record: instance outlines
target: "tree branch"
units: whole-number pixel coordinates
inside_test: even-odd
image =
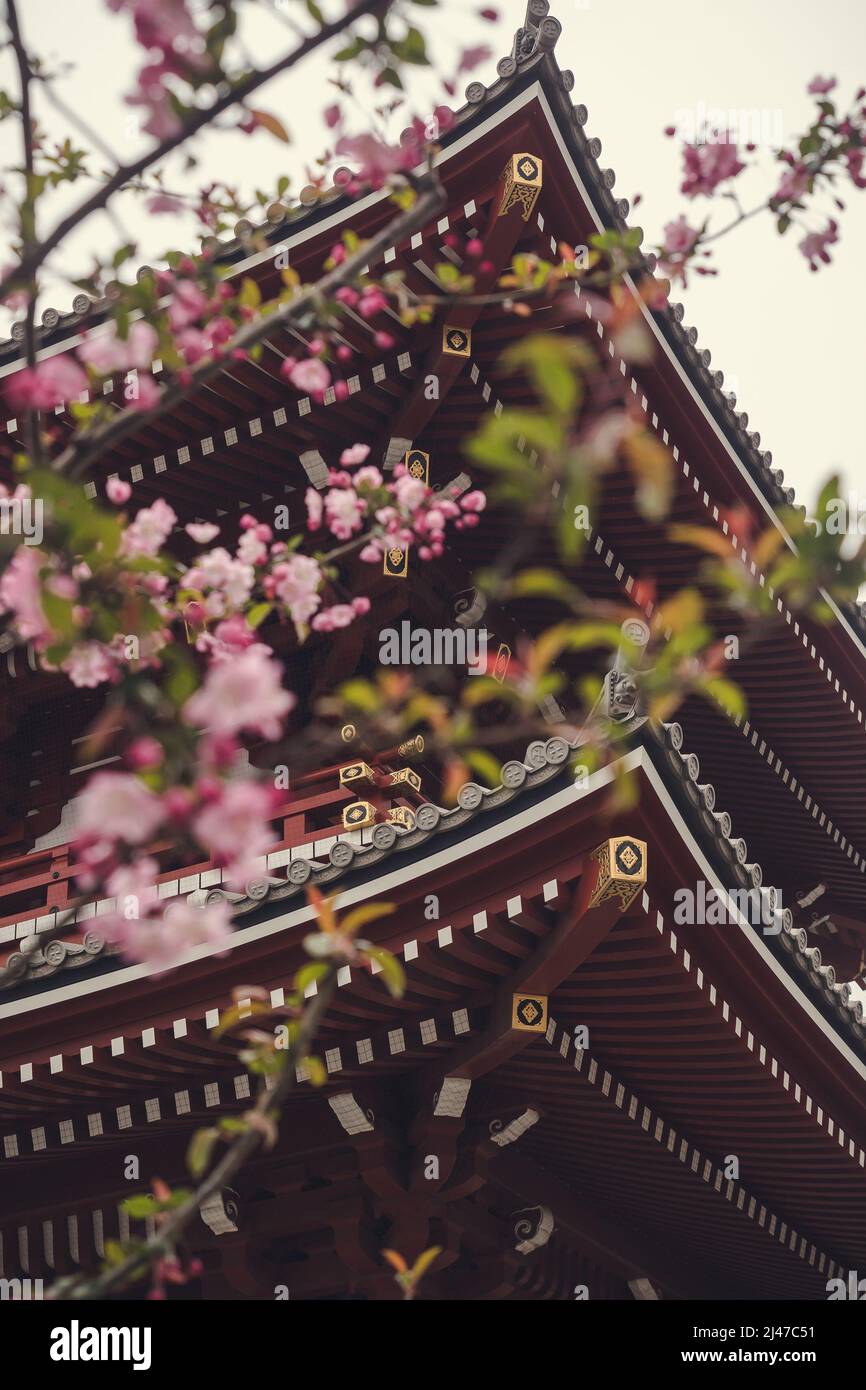
[[[15,0],[7,0],[7,18],[21,86],[21,111],[23,131],[25,191],[20,213],[22,249],[25,256],[32,256],[37,248],[36,227],[36,200],[34,182],[34,146],[30,91],[33,76],[28,56],[23,43]],[[37,289],[31,275],[26,286],[27,302],[24,330],[25,356],[28,368],[33,369],[36,361],[35,316]],[[26,414],[26,436],[31,462],[37,465],[41,464],[41,449],[38,412],[30,407]]]
[[[264,1136],[264,1130],[252,1126],[232,1141],[222,1158],[189,1197],[175,1209],[144,1246],[93,1280],[70,1290],[68,1295],[62,1290],[55,1296],[59,1299],[84,1300],[101,1298],[112,1291],[142,1277],[154,1259],[171,1253],[186,1228],[199,1214],[201,1205],[208,1197],[221,1190],[260,1146]],[[296,1065],[309,1055],[310,1047],[336,990],[337,974],[341,962],[334,960],[319,984],[316,998],[306,1012],[293,1045],[286,1052],[285,1063],[274,1088],[269,1091],[263,1080],[253,1112],[264,1118],[270,1110],[278,1110],[297,1085]]]
[[[104,208],[112,196],[123,188],[126,183],[175,150],[224,112],[245,99],[276,76],[288,71],[332,38],[340,34],[356,20],[374,12],[380,13],[390,7],[391,0],[360,0],[340,18],[324,25],[295,48],[267,68],[250,73],[207,109],[196,109],[180,131],[157,144],[136,160],[119,167],[98,191],[63,218],[38,246],[23,246],[21,262],[0,280],[0,301],[23,276],[30,279],[55,248],[90,215]],[[15,5],[9,0],[10,27]]]
[[[224,370],[227,359],[234,350],[246,351],[274,331],[305,317],[340,286],[354,279],[390,245],[420,229],[446,204],[444,190],[431,172],[417,181],[419,195],[411,209],[395,218],[340,265],[273,313],[264,315],[242,328],[224,348],[222,357],[205,361],[191,371],[186,381],[169,386],[163,390],[158,403],[149,411],[124,411],[91,432],[86,431],[75,438],[51,464],[52,470],[78,478],[96,461],[121,440],[162,416],[184,400],[198,387]]]

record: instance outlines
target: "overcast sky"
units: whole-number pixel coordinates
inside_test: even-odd
[[[813,107],[804,87],[816,73],[836,75],[845,102],[866,79],[866,6],[859,0],[727,0],[723,7],[692,0],[657,0],[650,10],[641,0],[556,0],[551,9],[564,26],[556,55],[576,76],[573,98],[589,107],[588,132],[603,142],[602,164],[617,171],[616,195],[644,200],[631,217],[654,241],[665,222],[684,210],[693,222],[705,203],[689,203],[678,194],[681,172],[677,145],[662,134],[665,126],[702,107],[761,113],[770,139],[802,130]],[[852,190],[840,219],[842,236],[831,265],[812,275],[797,248],[798,233],[779,238],[769,218],[756,218],[718,243],[719,278],[694,281],[683,294],[687,315],[744,410],[805,504],[812,502],[818,481],[836,468],[866,497],[862,417],[864,392],[863,318],[866,307],[862,255],[866,240],[866,193]],[[28,0],[22,9],[27,41],[43,56],[71,69],[57,90],[124,160],[141,147],[133,111],[123,103],[139,59],[126,16],[112,14],[103,0]],[[260,131],[253,138],[233,133],[207,136],[196,144],[202,167],[190,176],[175,164],[171,182],[182,187],[221,177],[244,188],[272,188],[280,172],[302,175],[303,165],[325,142],[319,114],[329,99],[326,64],[314,61],[299,75],[273,82],[254,103],[277,114],[293,134],[290,149]],[[437,33],[436,54],[441,71],[453,70],[463,45],[486,40],[495,56],[470,75],[490,82],[524,12],[524,0],[492,0],[502,15],[497,26],[478,22],[474,15],[484,1],[449,0],[443,12],[418,8],[419,21]],[[138,262],[154,262],[165,246],[190,244],[191,230],[180,218],[147,216],[127,201],[122,218],[139,244]],[[249,50],[262,65],[292,44],[291,31],[264,6],[242,6]],[[102,217],[77,239],[63,269],[78,274],[93,246],[117,244],[118,231]],[[768,168],[741,176],[743,200],[757,202],[778,179]],[[12,121],[0,128],[4,167],[20,157],[11,143]],[[74,290],[53,283],[46,301],[68,309]],[[43,105],[39,111],[51,131],[66,134],[63,121]],[[302,8],[289,0],[274,0],[274,8],[291,17]]]

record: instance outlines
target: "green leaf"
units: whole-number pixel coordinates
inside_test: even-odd
[[[293,986],[298,993],[303,994],[309,985],[321,979],[329,973],[330,967],[326,962],[312,962],[302,967],[294,977]]]
[[[247,623],[250,628],[255,629],[265,620],[272,610],[272,605],[266,601],[253,606],[247,613],[246,616]]]
[[[705,693],[727,714],[735,718],[744,719],[747,713],[747,703],[744,693],[739,686],[727,678],[716,676],[706,681],[702,687]]]
[[[198,687],[198,676],[189,659],[176,647],[167,647],[163,654],[165,663],[170,669],[164,687],[167,694],[177,709],[181,708]]]
[[[204,1128],[196,1131],[191,1138],[187,1151],[186,1160],[188,1168],[193,1177],[198,1178],[204,1175],[209,1165],[214,1147],[219,1137],[218,1131],[213,1128]]]
[[[340,687],[339,694],[346,702],[365,712],[374,713],[379,709],[380,701],[374,687],[370,682],[360,679],[355,679],[345,683]]]
[[[365,950],[365,954],[379,965],[384,983],[392,997],[401,998],[405,991],[405,975],[402,967],[397,959],[388,951],[381,948],[369,946]]]
[[[116,1266],[121,1264],[125,1261],[127,1252],[122,1244],[113,1238],[105,1239],[104,1246],[104,1256],[106,1264],[110,1267]]]
[[[122,1209],[131,1217],[138,1219],[142,1219],[155,1214],[161,1209],[161,1205],[151,1194],[142,1194],[125,1199],[121,1204]]]
[[[391,914],[395,911],[395,905],[387,902],[376,902],[366,904],[351,911],[341,918],[340,925],[342,931],[348,935],[353,935],[366,923]]]
[[[501,780],[501,766],[498,760],[486,750],[480,749],[466,749],[463,754],[464,760],[476,774],[483,778],[490,788],[498,786]]]

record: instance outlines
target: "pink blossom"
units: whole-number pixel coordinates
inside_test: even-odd
[[[135,771],[157,767],[164,761],[164,750],[158,740],[148,735],[143,735],[133,741],[127,750],[125,756],[125,761],[128,767]]]
[[[93,688],[113,678],[116,672],[116,666],[109,648],[98,642],[75,643],[66,659],[61,664],[61,668],[69,677],[73,685],[80,688]]]
[[[404,511],[412,512],[422,505],[427,495],[428,490],[424,482],[405,473],[392,487],[398,504]]]
[[[353,533],[361,529],[362,517],[366,509],[364,503],[351,488],[334,488],[327,493],[324,500],[327,523],[331,532],[337,539],[348,540]]]
[[[142,962],[155,971],[166,970],[177,964],[195,948],[201,946],[223,946],[231,936],[232,905],[224,901],[198,907],[186,901],[177,901],[169,904],[162,916],[128,920],[114,916],[108,920],[113,938],[127,959]]]
[[[316,560],[309,556],[293,554],[285,561],[275,566],[272,572],[275,594],[286,605],[296,627],[306,623],[319,606],[321,602],[318,592],[322,579],[322,573]]]
[[[314,488],[310,487],[305,492],[305,502],[307,510],[307,524],[310,531],[318,530],[321,526],[323,514],[323,500],[320,492]]]
[[[219,664],[210,668],[203,686],[191,696],[184,707],[184,718],[186,722],[206,729],[213,734],[235,735],[243,731],[259,734],[266,739],[276,739],[281,731],[284,718],[296,703],[295,697],[281,687],[279,665],[265,655],[265,649],[258,645],[249,649],[232,661]]]
[[[130,773],[110,772],[98,772],[91,779],[77,803],[77,829],[79,837],[86,838],[106,836],[132,844],[141,844],[152,838],[163,817],[163,809],[159,798],[136,777]]]
[[[166,213],[171,214],[183,211],[183,204],[181,200],[169,194],[162,193],[154,196],[149,199],[146,205],[148,212],[157,215]]]
[[[32,410],[49,410],[79,397],[87,388],[87,377],[72,357],[64,354],[39,363],[33,368],[25,368],[14,374],[7,384],[6,393],[13,409],[21,411]]]
[[[160,389],[153,376],[148,373],[137,373],[134,382],[125,393],[127,400],[126,409],[136,411],[146,411],[151,409],[158,403],[160,396]]]
[[[817,75],[807,86],[807,93],[818,95],[825,95],[831,91],[837,84],[837,79],[833,77],[825,78]]]
[[[383,477],[379,469],[373,466],[365,466],[360,469],[354,478],[354,484],[357,489],[363,486],[368,486],[372,488],[378,488],[382,486],[383,482]]]
[[[111,502],[117,505],[121,505],[127,501],[131,495],[132,489],[129,483],[119,478],[109,478],[106,484],[106,495]]]
[[[311,625],[313,629],[329,631],[349,626],[354,620],[356,613],[352,605],[345,604],[337,604],[317,614],[313,619]]]
[[[370,452],[370,446],[363,444],[357,443],[343,450],[340,457],[340,463],[345,467],[361,464],[365,462]]]
[[[364,319],[370,319],[380,312],[387,308],[387,300],[384,294],[377,288],[371,288],[364,291],[358,304],[358,312]]]
[[[678,219],[667,224],[664,229],[664,251],[671,255],[688,255],[692,250],[700,235],[699,231],[690,227],[687,223],[685,217],[681,215]]]
[[[795,164],[793,168],[786,170],[773,197],[772,201],[778,203],[795,202],[807,191],[810,174],[806,167],[802,164]]]
[[[51,636],[51,629],[41,606],[40,573],[45,558],[34,548],[26,545],[16,549],[9,563],[0,576],[0,611],[12,611],[15,628],[21,638],[44,643]]]
[[[130,326],[128,337],[124,340],[118,336],[116,324],[111,323],[107,329],[91,336],[78,348],[78,358],[101,375],[133,369],[144,369],[150,366],[159,341],[154,326],[140,319]]]
[[[216,525],[212,523],[190,523],[185,526],[185,531],[197,545],[206,545],[219,534],[220,528]]]
[[[295,364],[290,373],[289,380],[296,389],[305,393],[325,392],[331,380],[330,373],[326,365],[318,359],[308,359]]]
[[[156,555],[177,522],[177,517],[174,511],[162,498],[158,498],[151,506],[138,512],[134,520],[124,533],[121,547],[123,555],[130,557],[145,555],[150,556]]]
[[[212,345],[211,338],[206,332],[199,328],[189,326],[181,329],[176,333],[176,345],[187,365],[192,366],[204,358],[211,351]]]
[[[219,796],[196,815],[193,821],[193,830],[198,840],[216,862],[225,868],[225,879],[232,885],[242,889],[247,880],[261,871],[261,867],[256,861],[266,854],[277,840],[268,822],[276,807],[273,789],[245,778],[222,784]]]
[[[357,179],[370,184],[375,188],[381,187],[392,174],[412,167],[417,158],[416,144],[389,146],[370,132],[355,136],[342,136],[334,148],[337,155],[344,156],[359,166],[356,175]]]
[[[746,167],[738,158],[736,143],[727,140],[723,142],[694,145],[686,143],[683,150],[685,177],[680,190],[685,196],[710,195],[720,183],[734,177]]]
[[[462,52],[457,70],[460,73],[472,70],[491,57],[491,49],[485,45],[480,45],[475,47],[467,48]]]
[[[114,870],[106,880],[107,892],[118,899],[119,915],[126,917],[125,904],[121,905],[120,900],[130,898],[136,900],[127,906],[135,910],[129,914],[129,920],[142,916],[149,907],[155,906],[158,901],[156,880],[160,871],[158,863],[152,858],[145,856],[134,863],[120,866]]]
[[[866,188],[866,179],[863,175],[863,166],[866,153],[862,147],[848,149],[845,155],[846,164],[849,176],[856,187],[861,188]]]
[[[210,616],[223,617],[226,605],[236,609],[241,607],[248,601],[255,579],[255,573],[252,566],[232,557],[224,547],[217,547],[199,557],[195,566],[185,574],[185,584],[192,588],[210,589],[216,591],[208,596],[207,611]]]
[[[182,279],[175,283],[172,300],[168,312],[170,324],[175,331],[182,329],[200,319],[207,307],[207,296],[192,280]]]
[[[831,260],[827,247],[838,242],[838,225],[832,218],[823,232],[809,233],[799,244],[799,248],[803,255],[809,260],[811,271],[818,271],[821,263],[830,264]]]
[[[325,122],[329,129],[333,129],[342,119],[340,106],[336,103],[325,108],[324,114]]]

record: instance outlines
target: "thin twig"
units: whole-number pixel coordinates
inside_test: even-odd
[[[33,75],[29,58],[23,43],[15,0],[7,0],[7,18],[20,81],[25,190],[20,213],[21,240],[24,256],[32,255],[37,245],[36,226],[36,200],[34,180],[34,139],[30,92]],[[35,311],[38,290],[31,274],[26,285],[27,303],[24,327],[24,343],[27,366],[32,370],[36,362]],[[30,407],[26,413],[26,439],[31,462],[37,466],[41,464],[41,446],[38,411]]]
[[[56,1295],[60,1299],[81,1300],[98,1299],[130,1282],[140,1279],[154,1259],[171,1253],[188,1225],[198,1216],[202,1204],[212,1195],[219,1192],[263,1143],[265,1129],[251,1125],[246,1131],[232,1140],[222,1158],[200,1184],[141,1247],[92,1281]],[[283,1068],[273,1089],[269,1091],[263,1080],[259,1091],[253,1113],[264,1119],[270,1111],[279,1109],[297,1084],[296,1066],[306,1057],[335,992],[340,961],[330,963],[328,974],[319,982],[316,998],[306,1011],[293,1044],[287,1049]]]
[[[101,188],[56,224],[39,245],[22,249],[21,262],[0,279],[0,302],[22,278],[30,278],[56,247],[89,216],[105,207],[111,197],[129,181],[183,145],[192,137],[226,111],[240,103],[275,77],[291,69],[358,19],[375,12],[380,13],[390,7],[390,0],[360,0],[340,18],[325,25],[267,68],[249,73],[206,109],[196,109],[177,133],[161,141],[136,160],[120,166]],[[10,13],[15,7],[9,4]]]

